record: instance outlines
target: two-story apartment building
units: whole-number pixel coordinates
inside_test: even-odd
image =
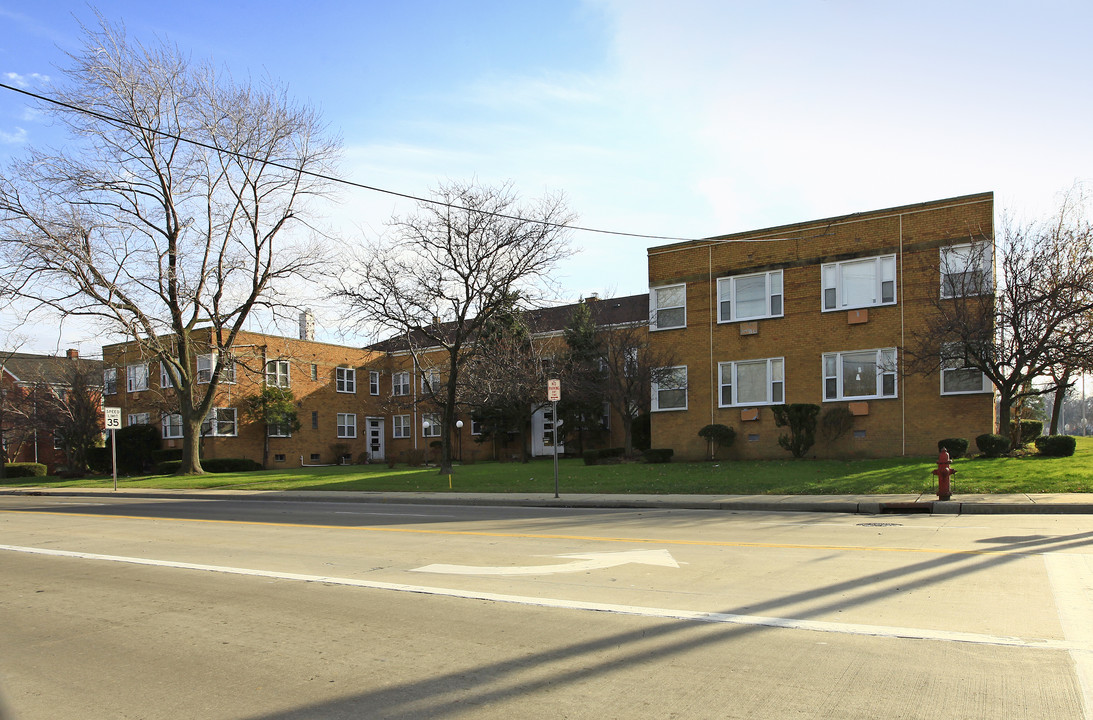
[[[992,272],[993,193],[985,193],[650,248],[648,252],[651,344],[674,352],[674,371],[653,387],[652,446],[674,448],[676,458],[699,459],[706,453],[706,442],[696,434],[706,424],[721,423],[738,431],[731,455],[742,458],[786,457],[777,440],[787,429],[776,427],[771,406],[786,403],[820,404],[821,416],[833,408],[847,408],[854,419],[848,432],[833,440],[819,437],[809,456],[890,456],[934,453],[938,439],[955,436],[969,438],[994,429],[993,390],[980,373],[956,367],[926,375],[908,372],[905,360],[910,341],[925,330],[925,319],[952,290],[954,273]],[[986,246],[984,255],[967,251]]]

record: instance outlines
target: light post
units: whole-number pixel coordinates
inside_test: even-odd
[[[458,439],[458,448],[459,462],[462,463],[462,439],[461,435],[464,424],[462,420],[457,420],[455,424],[457,429]]]

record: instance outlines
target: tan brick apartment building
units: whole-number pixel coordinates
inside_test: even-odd
[[[404,460],[411,449],[431,453],[430,445],[442,434],[439,412],[424,399],[423,384],[428,371],[416,366],[410,353],[400,350],[397,340],[363,349],[305,339],[310,335],[302,319],[300,339],[248,332],[241,333],[233,350],[233,363],[221,381],[214,407],[203,428],[202,455],[207,458],[228,457],[263,461],[268,440],[268,468],[337,463],[343,460],[377,462],[390,458]],[[170,380],[157,361],[143,356],[137,343],[127,342],[103,347],[104,405],[122,408],[122,425],[153,424],[160,428],[164,448],[182,448],[182,427]],[[295,432],[246,420],[243,409],[246,399],[260,392],[264,383],[292,390],[301,427]],[[461,417],[463,428],[450,428],[454,459],[492,459],[515,456],[522,443],[504,438],[478,443],[479,427],[469,412]],[[646,321],[646,295],[596,301],[593,316],[602,325]],[[577,304],[532,311],[536,339],[549,345],[564,346],[562,332]],[[529,446],[533,455],[550,454],[553,423],[549,408],[543,407],[533,416]],[[214,355],[200,350],[215,345],[197,335],[197,375],[208,378],[215,363]],[[609,415],[600,445],[621,444],[621,427]],[[426,352],[422,360],[427,364],[431,354]]]
[[[847,407],[854,416],[851,431],[832,443],[819,437],[809,456],[886,456],[936,453],[937,440],[954,436],[971,438],[994,429],[993,389],[978,373],[958,368],[923,376],[904,372],[904,351],[933,305],[953,284],[942,279],[953,272],[991,272],[992,268],[957,267],[975,255],[966,250],[993,238],[993,193],[984,193],[651,248],[648,253],[652,345],[674,349],[676,374],[653,388],[652,445],[674,449],[676,458],[700,459],[707,445],[696,433],[708,423],[722,423],[738,431],[730,456],[742,458],[789,457],[776,440],[786,429],[776,427],[770,406],[784,402],[820,404],[821,414],[834,407]]]

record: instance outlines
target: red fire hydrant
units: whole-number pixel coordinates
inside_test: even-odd
[[[950,466],[950,457],[946,449],[942,449],[939,455],[938,462],[938,468],[931,472],[938,476],[938,496],[940,501],[947,501],[951,499],[950,478],[958,472]]]

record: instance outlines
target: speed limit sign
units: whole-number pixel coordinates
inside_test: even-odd
[[[115,407],[104,407],[104,419],[105,429],[109,430],[120,429],[121,427],[121,408]]]

